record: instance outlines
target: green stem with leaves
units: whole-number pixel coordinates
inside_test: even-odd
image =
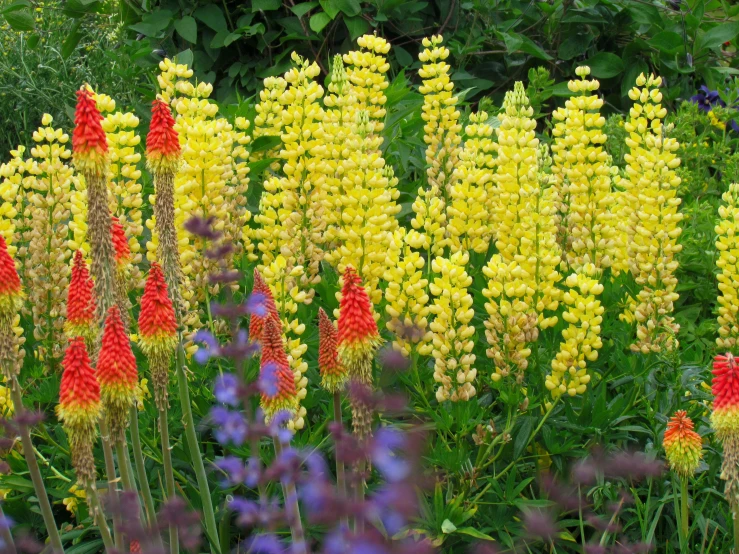
[[[681,476],[681,524],[683,535],[685,538],[685,544],[688,545],[689,533],[689,517],[688,494],[688,476]]]
[[[218,528],[216,524],[214,511],[207,477],[195,429],[190,398],[189,387],[184,369],[185,363],[185,356],[182,335],[180,331],[176,357],[176,371],[178,382],[185,435],[191,460],[194,466],[201,499],[206,533],[213,549],[220,553],[220,547],[218,543]]]
[[[19,425],[19,429],[25,458],[46,528],[51,546],[58,552],[64,552],[62,543],[45,487],[35,455],[30,433],[30,427],[26,425]],[[11,397],[17,414],[23,411],[23,402],[17,377],[14,372],[15,368],[4,368],[6,375],[11,374]]]

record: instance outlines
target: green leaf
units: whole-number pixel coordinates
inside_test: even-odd
[[[351,17],[356,16],[360,14],[362,10],[359,0],[330,0],[338,6],[339,10],[347,16]]]
[[[711,29],[698,38],[696,42],[697,48],[696,57],[698,57],[701,49],[708,48],[715,48],[721,46],[722,44],[735,38],[739,35],[739,22],[733,22],[719,25]]]
[[[27,46],[31,49],[35,49],[39,42],[40,38],[41,37],[37,34],[33,34],[28,37],[27,44]]]
[[[145,16],[141,22],[130,26],[131,29],[147,36],[153,37],[158,35],[167,28],[172,18],[173,13],[168,10],[158,10]]]
[[[350,35],[351,40],[354,41],[359,37],[367,33],[370,28],[370,24],[363,18],[358,16],[356,17],[345,17],[344,20]]]
[[[5,14],[5,18],[11,28],[17,31],[32,31],[35,26],[35,20],[29,9],[24,8],[6,13]]]
[[[478,539],[490,541],[495,541],[495,539],[489,535],[482,532],[472,527],[462,527],[456,529],[456,532],[470,536]]]
[[[16,0],[4,8],[0,9],[0,14],[4,14],[20,10],[24,8],[30,8],[32,5],[29,0]]]
[[[73,53],[80,41],[84,34],[79,31],[80,23],[76,22],[67,36],[62,45],[61,52],[63,58],[66,59]]]
[[[657,34],[648,41],[649,45],[664,53],[674,53],[681,49],[684,45],[683,37],[677,33],[670,31],[664,31]]]
[[[413,58],[409,52],[404,48],[399,46],[395,46],[392,50],[395,54],[397,60],[400,66],[404,67],[409,66],[414,62]]]
[[[582,64],[590,67],[593,76],[599,78],[611,78],[623,72],[625,67],[622,59],[618,56],[612,53],[606,52],[601,52],[587,60]]]
[[[560,45],[558,52],[558,57],[563,60],[570,60],[582,54],[588,47],[593,39],[592,35],[576,34],[568,36]]]
[[[310,28],[316,33],[318,33],[322,30],[330,23],[332,19],[327,13],[323,12],[319,12],[311,16],[309,23]]]
[[[320,5],[329,17],[333,20],[341,11],[337,0],[319,0]]]
[[[252,0],[252,12],[265,11],[271,11],[278,10],[281,6],[281,0]]]
[[[502,33],[505,45],[510,54],[518,51],[530,54],[540,59],[550,60],[553,58],[546,53],[543,49],[529,38],[524,35],[516,33]]]
[[[96,12],[100,9],[100,4],[99,0],[66,0],[68,1],[64,4],[63,13],[69,17],[76,18],[81,18],[87,14]]]
[[[220,7],[214,4],[208,4],[197,9],[193,15],[214,31],[221,32],[227,31],[227,25],[225,17]]]
[[[310,11],[312,9],[319,5],[318,1],[312,1],[310,2],[303,2],[292,7],[291,6],[291,10],[294,14],[300,18]]]
[[[621,92],[622,96],[626,96],[631,88],[635,86],[636,78],[642,73],[648,74],[649,69],[648,64],[643,60],[638,60],[636,61],[630,61],[622,79],[621,80]]]
[[[266,151],[268,151],[276,147],[281,144],[281,138],[278,136],[262,136],[255,139],[251,144],[251,149],[252,153]]]
[[[449,534],[454,532],[458,529],[457,528],[449,519],[446,519],[442,522],[441,529],[444,534]]]
[[[191,43],[197,43],[197,21],[191,16],[185,16],[174,22],[174,28],[181,37]]]
[[[514,442],[513,455],[514,459],[519,458],[524,451],[529,442],[529,438],[533,429],[534,421],[534,417],[525,417],[516,431],[516,438]]]
[[[183,64],[188,66],[192,66],[194,56],[191,49],[187,49],[175,55],[173,61],[178,64]]]

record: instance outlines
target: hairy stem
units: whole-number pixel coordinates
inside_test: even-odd
[[[30,427],[26,425],[19,425],[19,431],[23,447],[24,455],[39,504],[51,546],[58,552],[64,552],[62,543],[49,500],[35,455],[30,433]],[[17,414],[24,410],[19,384],[13,368],[6,368],[6,375],[11,374],[11,396]]]

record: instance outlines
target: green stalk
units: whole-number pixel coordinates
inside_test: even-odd
[[[166,494],[166,499],[172,499],[175,495],[175,484],[170,445],[169,433],[166,407],[159,409],[159,421],[163,464],[165,472]],[[169,530],[170,554],[179,554],[179,545],[177,527],[171,526]]]
[[[688,499],[688,476],[681,476],[681,524],[683,535],[685,538],[685,543],[687,547],[689,536],[689,522]]]
[[[294,482],[291,480],[282,483],[285,506],[291,531],[293,546],[293,551],[297,554],[307,554],[307,550],[304,532],[302,524],[296,488]],[[279,457],[282,452],[282,446],[278,438],[274,438],[274,447],[276,456]]]
[[[343,461],[339,459],[337,454],[336,459],[337,487],[339,495],[342,499],[346,499],[347,497],[345,469]],[[333,401],[334,419],[338,424],[343,426],[342,420],[341,399],[341,394],[338,390],[334,392]],[[346,522],[347,518],[343,516],[342,521]]]
[[[108,428],[103,417],[100,421],[100,426],[107,479],[108,483],[108,493],[112,498],[116,498],[118,493],[117,478],[116,470],[113,455],[113,450],[110,441]],[[114,522],[114,533],[116,550],[122,550],[123,546],[123,537],[119,530],[120,526],[119,517],[115,515]]]
[[[184,371],[185,357],[181,332],[180,331],[176,359],[176,370],[179,388],[181,408],[183,413],[183,421],[188,449],[196,474],[201,499],[206,533],[213,549],[220,553],[220,547],[218,543],[218,529],[216,524],[209,486],[202,456],[199,447],[199,442],[195,430],[187,378]]]
[[[733,524],[734,538],[734,550],[735,554],[739,554],[739,507],[735,501],[732,507]]]
[[[23,424],[19,429],[25,458],[40,508],[51,546],[56,550],[63,553],[64,551],[61,539],[55,521],[49,500],[35,455],[29,427]],[[11,396],[17,414],[24,409],[18,381],[13,368],[7,368],[6,375],[11,374]]]
[[[0,530],[0,536],[5,544],[5,549],[8,554],[16,554],[17,550],[16,550],[13,538],[9,528],[4,526]],[[5,516],[1,505],[0,508],[0,518],[5,518]]]
[[[677,480],[673,474],[672,484],[673,494],[673,502],[677,523],[680,552],[686,552],[686,537],[684,532],[680,514],[681,513],[679,497],[677,487]],[[603,545],[602,540],[600,545]]]
[[[145,469],[143,454],[140,437],[137,409],[135,405],[130,409],[131,429],[131,437],[136,471],[144,502],[148,524],[155,525],[156,514],[153,499]]]
[[[87,499],[95,521],[98,527],[107,553],[115,550],[115,546],[103,512],[100,506],[97,490],[95,488],[94,483],[91,483],[86,486]]]

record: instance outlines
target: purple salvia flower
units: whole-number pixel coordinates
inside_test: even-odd
[[[224,407],[218,406],[211,409],[210,416],[215,428],[215,436],[219,443],[224,444],[230,443],[239,446],[245,442],[248,430],[248,426],[246,421],[240,413],[231,411]]]
[[[216,379],[214,387],[214,395],[217,401],[232,406],[237,406],[239,402],[239,383],[238,378],[234,375],[229,373],[225,373]]]

